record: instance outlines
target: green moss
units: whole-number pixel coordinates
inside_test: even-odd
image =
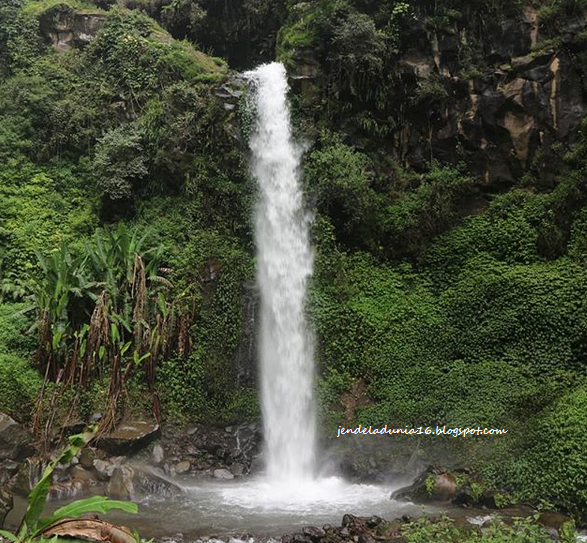
[[[37,16],[54,7],[59,6],[65,6],[86,14],[104,14],[105,12],[89,1],[81,0],[29,0],[25,5],[23,9],[24,12],[31,15]]]

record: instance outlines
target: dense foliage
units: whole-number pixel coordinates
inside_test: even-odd
[[[30,418],[45,376],[53,383],[44,395],[65,407],[53,417],[85,416],[99,409],[110,426],[124,409],[150,410],[152,398],[157,416],[224,422],[259,416],[254,382],[238,380],[246,372],[239,354],[245,330],[244,288],[254,277],[251,213],[255,196],[244,151],[246,112],[234,113],[242,89],[227,89],[229,73],[226,61],[203,54],[192,42],[227,57],[238,67],[277,55],[294,72],[305,60],[318,74],[310,84],[296,78],[292,98],[296,131],[311,143],[305,156],[303,179],[308,206],[316,213],[312,230],[317,265],[307,306],[318,337],[319,386],[322,414],[327,428],[349,419],[366,424],[507,427],[511,432],[498,443],[475,440],[453,446],[452,453],[484,474],[486,483],[510,490],[514,499],[546,500],[581,517],[585,510],[585,357],[587,353],[587,141],[585,129],[568,148],[557,147],[565,163],[551,188],[537,184],[533,163],[515,185],[489,190],[467,164],[423,155],[417,169],[403,165],[396,133],[410,115],[434,116],[454,89],[442,78],[398,79],[397,55],[414,46],[411,25],[452,35],[466,28],[472,38],[459,51],[463,80],[487,70],[482,52],[484,31],[504,18],[519,16],[525,2],[448,0],[444,2],[346,0],[309,2],[141,0],[8,0],[0,6],[0,384],[0,408],[21,419]],[[581,1],[541,1],[538,16],[547,36],[559,37],[563,23],[585,7]],[[57,19],[71,22],[79,13],[97,25],[91,42],[60,47],[50,30]],[[452,527],[416,523],[406,533],[407,541],[451,540]],[[520,526],[470,541],[542,541],[534,527]],[[43,416],[43,402],[38,402],[35,423]]]

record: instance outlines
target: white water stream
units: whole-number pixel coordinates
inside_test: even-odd
[[[264,427],[266,472],[270,480],[301,484],[313,479],[315,475],[316,447],[316,419],[313,392],[314,378],[313,341],[306,322],[305,307],[307,284],[313,270],[313,255],[309,240],[309,216],[304,210],[300,179],[301,147],[293,140],[287,96],[288,86],[285,69],[281,63],[269,63],[245,74],[255,86],[255,107],[257,114],[257,123],[250,140],[252,155],[252,171],[259,187],[259,200],[256,211],[255,232],[257,245],[258,279],[261,295],[260,361],[262,410]]]
[[[313,267],[313,256],[309,241],[309,216],[304,210],[300,181],[301,148],[292,137],[287,97],[288,86],[284,66],[272,62],[246,74],[254,89],[257,122],[250,141],[253,174],[259,187],[255,226],[258,262],[258,278],[262,307],[260,341],[261,390],[265,440],[265,475],[229,480],[204,480],[186,476],[172,480],[184,491],[174,498],[152,495],[141,501],[139,515],[131,518],[116,511],[108,515],[112,520],[135,526],[145,537],[165,537],[181,532],[188,540],[203,536],[234,536],[248,541],[247,533],[266,537],[296,532],[305,525],[339,524],[343,514],[376,515],[391,519],[403,514],[416,515],[422,513],[418,506],[389,499],[392,485],[351,484],[339,477],[320,477],[321,466],[316,453],[316,417],[313,393],[314,381],[313,340],[307,325],[305,313],[306,289]],[[22,500],[20,511],[26,506]]]

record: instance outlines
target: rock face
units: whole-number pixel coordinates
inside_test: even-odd
[[[6,414],[0,412],[0,461],[6,460],[21,461],[25,458],[32,452],[31,444],[31,437],[26,428],[19,424]]]
[[[464,74],[462,65],[458,60],[466,49],[466,28],[455,27],[432,33],[419,26],[412,29],[411,41],[418,44],[421,59],[408,50],[400,71],[400,79],[414,92],[428,90],[428,94],[420,92],[422,103],[427,106],[407,110],[404,128],[395,138],[399,153],[407,164],[418,168],[426,157],[455,162],[464,160],[486,185],[496,187],[511,185],[533,166],[544,187],[551,187],[561,159],[551,149],[555,141],[573,143],[585,111],[586,104],[582,81],[583,73],[573,60],[579,38],[577,33],[587,25],[582,16],[575,28],[569,29],[566,44],[555,50],[545,48],[541,54],[532,50],[540,37],[536,13],[528,9],[519,18],[488,26],[484,47],[485,62],[490,66],[485,73]],[[431,91],[436,88],[444,90],[436,95]]]
[[[242,298],[242,315],[243,315],[241,336],[238,347],[235,354],[235,362],[236,385],[255,388],[257,367],[257,332],[259,305],[260,301],[258,289],[254,283],[246,283],[244,286],[244,294]]]
[[[185,428],[165,428],[160,445],[164,451],[157,451],[157,460],[164,458],[163,465],[165,472],[172,475],[188,473],[218,477],[220,472],[226,474],[226,478],[239,477],[250,473],[254,458],[259,454],[262,439],[259,426],[255,423],[251,423],[223,428],[218,428],[200,424],[189,425]],[[152,454],[150,461],[156,464],[161,462],[155,462]]]
[[[393,66],[395,83],[389,87],[389,110],[380,115],[393,118],[391,133],[380,139],[386,153],[393,154],[404,165],[421,169],[431,160],[466,163],[470,172],[477,176],[481,190],[495,193],[511,186],[530,170],[538,177],[541,189],[551,188],[560,169],[564,152],[558,151],[555,143],[564,149],[576,140],[587,105],[587,95],[585,83],[584,34],[587,24],[586,13],[578,13],[558,31],[554,40],[539,23],[536,9],[527,7],[515,16],[485,21],[481,28],[474,28],[473,17],[464,17],[435,27],[426,21],[426,2],[415,2],[424,14],[408,23],[402,31],[402,48]],[[293,51],[294,65],[291,71],[292,85],[311,101],[320,98],[320,91],[328,86],[315,52],[301,48]],[[357,131],[348,114],[337,120],[350,134]]]
[[[11,481],[14,476],[18,473],[20,463],[35,450],[30,445],[32,440],[30,435],[26,428],[4,413],[0,413],[0,527],[2,526],[5,517],[12,508],[13,503]]]
[[[90,43],[102,28],[106,20],[106,16],[99,13],[94,14],[77,11],[70,7],[64,4],[59,4],[54,7],[45,11],[40,19],[40,23],[42,32],[48,42],[59,51],[66,51],[72,48],[77,48],[82,47]]]

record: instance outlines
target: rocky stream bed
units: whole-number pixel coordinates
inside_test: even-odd
[[[49,494],[48,512],[66,502],[89,495],[102,494],[113,498],[140,502],[138,517],[110,513],[107,518],[115,523],[132,525],[144,536],[171,543],[216,538],[248,541],[279,540],[283,543],[373,543],[377,541],[403,542],[402,527],[422,515],[433,518],[447,513],[459,527],[481,531],[499,522],[511,523],[515,517],[526,517],[534,513],[530,507],[499,509],[493,492],[475,493],[468,484],[457,486],[458,474],[430,466],[408,485],[372,482],[384,477],[372,467],[364,477],[371,481],[351,483],[337,477],[324,477],[315,484],[295,489],[271,489],[261,477],[261,431],[256,423],[218,428],[195,424],[162,428],[148,421],[135,421],[120,425],[115,432],[100,439],[95,446],[87,447],[67,465],[58,465]],[[6,415],[0,413],[0,518],[8,529],[16,527],[26,506],[26,496],[37,481],[49,459],[39,454],[27,429]],[[554,513],[542,513],[538,519],[555,539],[567,517]],[[70,434],[84,429],[81,423],[65,429]]]

